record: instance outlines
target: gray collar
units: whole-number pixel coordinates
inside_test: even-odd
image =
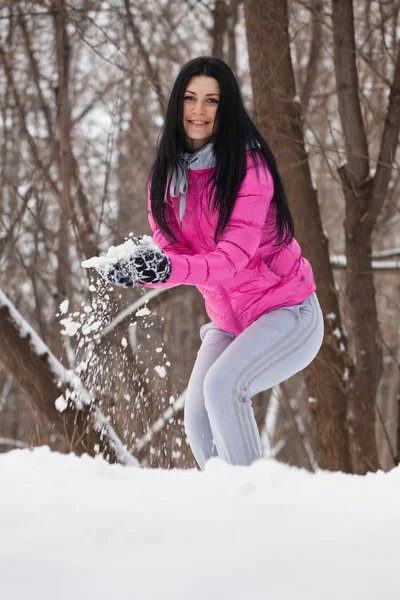
[[[180,225],[182,228],[182,222],[184,217],[186,205],[186,199],[188,188],[188,170],[200,170],[216,167],[213,142],[209,142],[197,151],[193,153],[182,153],[180,157],[180,163],[176,169],[169,175],[170,179],[169,185],[166,186],[166,192],[169,186],[170,195],[175,198],[180,196],[180,204],[179,209]],[[246,144],[246,150],[252,147]],[[257,143],[255,147],[259,147]]]
[[[172,172],[169,185],[167,184],[171,197],[176,197],[180,196],[180,205],[179,209],[180,223],[181,227],[184,216],[186,205],[186,199],[188,188],[188,170],[201,170],[215,167],[215,157],[213,148],[213,144],[211,141],[194,153],[182,153],[180,157],[180,163],[176,169]]]

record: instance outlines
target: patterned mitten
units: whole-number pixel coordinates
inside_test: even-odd
[[[132,256],[125,260],[121,259],[108,265],[107,268],[99,269],[99,272],[103,279],[107,282],[120,287],[129,288],[133,287],[136,281],[135,272],[135,268],[133,263],[134,257]],[[143,239],[142,235],[137,237],[131,238],[138,247],[142,246],[147,244]]]
[[[162,250],[158,250],[151,247],[148,247],[144,244],[138,248],[131,260],[131,263],[135,272],[135,280],[138,282],[143,284],[148,283],[152,284],[157,283],[165,283],[169,278],[171,271],[171,263],[169,258]]]
[[[107,282],[120,287],[129,288],[133,287],[135,283],[135,279],[134,270],[130,262],[121,260],[112,264],[106,269],[99,271],[103,279]]]

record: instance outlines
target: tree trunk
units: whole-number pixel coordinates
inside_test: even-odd
[[[67,32],[64,1],[62,1],[54,15],[56,56],[58,72],[57,105],[58,110],[57,119],[59,139],[59,163],[61,190],[60,207],[60,219],[58,257],[57,288],[60,300],[70,296],[69,281],[69,248],[70,242],[68,233],[69,229],[69,222],[72,215],[71,189],[72,179],[72,160],[69,139],[71,124],[69,93],[69,79],[71,51]]]
[[[296,228],[296,236],[302,247],[303,255],[311,261],[317,285],[317,292],[325,320],[325,335],[323,344],[318,356],[304,372],[316,429],[316,452],[319,468],[351,472],[351,468],[346,421],[346,399],[344,375],[350,361],[343,347],[345,336],[342,329],[338,300],[335,290],[332,270],[329,260],[328,241],[323,232],[316,191],[313,189],[302,129],[300,104],[295,98],[296,94],[289,43],[287,4],[286,0],[244,0],[248,49],[253,91],[255,121],[274,152],[287,193]],[[340,340],[333,334],[333,330],[342,332]]]
[[[379,341],[379,326],[371,261],[371,227],[362,223],[363,203],[358,195],[348,190],[346,194],[346,209],[345,232],[347,265],[346,276],[347,297],[350,308],[356,360],[356,367],[350,381],[348,401],[348,418],[349,436],[353,468],[353,473],[364,474],[369,471],[375,471],[380,468],[375,433],[375,401],[380,380],[383,372],[382,351]]]
[[[227,27],[227,13],[228,11],[227,6],[224,0],[216,0],[213,15],[214,24],[211,32],[212,40],[212,56],[224,60],[224,39]]]
[[[238,18],[238,12],[240,0],[231,0],[228,6],[228,11],[226,24],[227,28],[227,52],[226,61],[229,66],[236,75],[237,72],[237,56],[236,33],[236,26]]]
[[[347,265],[346,276],[347,292],[352,318],[356,364],[353,377],[350,381],[348,404],[348,419],[353,471],[361,474],[379,469],[379,464],[375,433],[375,405],[378,387],[383,371],[382,349],[380,341],[380,333],[371,260],[372,256],[372,234],[388,190],[392,169],[392,165],[396,152],[400,127],[400,52],[398,52],[375,176],[371,178],[367,137],[360,105],[354,25],[353,3],[346,0],[333,0],[332,9],[335,71],[339,111],[347,159],[347,163],[339,169],[346,203],[345,234]]]

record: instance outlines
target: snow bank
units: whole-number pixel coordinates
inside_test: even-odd
[[[116,598],[120,600],[237,600],[261,598],[276,600],[367,600],[398,597],[398,543],[400,532],[400,469],[361,477],[321,472],[313,474],[269,460],[262,460],[249,467],[231,467],[216,459],[209,461],[205,472],[174,470],[170,471],[137,469],[107,464],[103,459],[58,455],[43,447],[34,451],[14,450],[0,456],[2,491],[0,498],[0,576],[2,597],[14,600],[53,600],[56,589],[57,600],[69,600],[73,597],[101,600]]]

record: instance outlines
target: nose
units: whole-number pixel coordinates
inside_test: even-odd
[[[198,115],[202,114],[204,115],[206,111],[204,106],[202,105],[201,101],[199,101],[193,106],[192,110],[192,114],[198,114]]]

